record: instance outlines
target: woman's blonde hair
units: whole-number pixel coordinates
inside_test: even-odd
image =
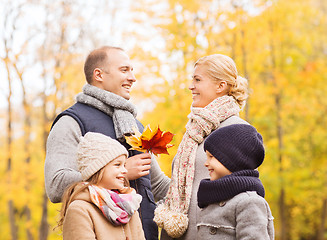
[[[228,94],[229,95],[234,97],[242,109],[245,105],[246,101],[248,97],[248,82],[245,78],[238,76],[238,72],[234,61],[229,57],[225,55],[219,54],[209,55],[198,59],[194,66],[200,65],[202,66],[206,66],[206,70],[209,77],[218,82],[222,81],[226,81],[230,88]]]
[[[62,227],[67,210],[71,202],[72,202],[76,195],[82,192],[86,189],[87,189],[89,185],[97,185],[101,180],[103,176],[104,168],[103,168],[94,174],[82,185],[80,184],[83,182],[76,182],[67,187],[63,195],[62,200],[62,206],[60,212],[60,217],[58,222],[57,227]],[[124,183],[125,187],[129,188],[130,186],[128,181],[126,177],[124,179]],[[82,186],[76,190],[75,189],[77,185],[81,185]]]

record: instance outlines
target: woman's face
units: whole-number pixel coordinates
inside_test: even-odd
[[[107,164],[104,168],[103,176],[98,184],[100,186],[110,190],[119,190],[123,188],[124,188],[124,180],[126,176],[127,172],[126,168],[125,167],[126,157],[125,155],[121,155],[112,161]]]
[[[197,65],[194,69],[193,77],[192,82],[189,87],[189,88],[192,92],[192,97],[193,101],[192,106],[194,107],[198,107],[203,108],[206,106],[215,99],[221,95],[218,91],[219,84],[215,81],[214,81],[209,77],[205,71],[206,66],[201,65]]]

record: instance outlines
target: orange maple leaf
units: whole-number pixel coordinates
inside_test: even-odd
[[[160,126],[156,127],[154,131],[152,131],[149,125],[145,128],[145,129],[142,134],[138,133],[134,133],[136,134],[132,136],[127,136],[125,137],[128,144],[132,145],[132,149],[144,152],[146,151],[151,152],[157,156],[157,154],[169,154],[167,150],[169,148],[173,146],[172,144],[168,144],[172,141],[174,134],[173,134],[169,132],[162,132],[159,127]]]

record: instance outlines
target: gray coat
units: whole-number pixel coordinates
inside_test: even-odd
[[[199,215],[199,219],[197,225],[197,240],[210,240],[215,239],[228,240],[243,239],[241,240],[251,239],[270,240],[274,239],[274,232],[273,217],[269,206],[265,199],[260,196],[254,191],[250,191],[248,192],[244,192],[239,194],[227,201],[208,205],[207,207],[200,210]]]

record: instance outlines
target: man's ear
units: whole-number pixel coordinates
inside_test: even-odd
[[[98,82],[102,82],[103,81],[102,76],[103,73],[101,69],[97,68],[95,68],[93,72],[93,77],[94,81]]]
[[[224,93],[227,91],[228,91],[228,85],[226,81],[221,81],[218,83],[217,84],[216,92],[219,94]]]

